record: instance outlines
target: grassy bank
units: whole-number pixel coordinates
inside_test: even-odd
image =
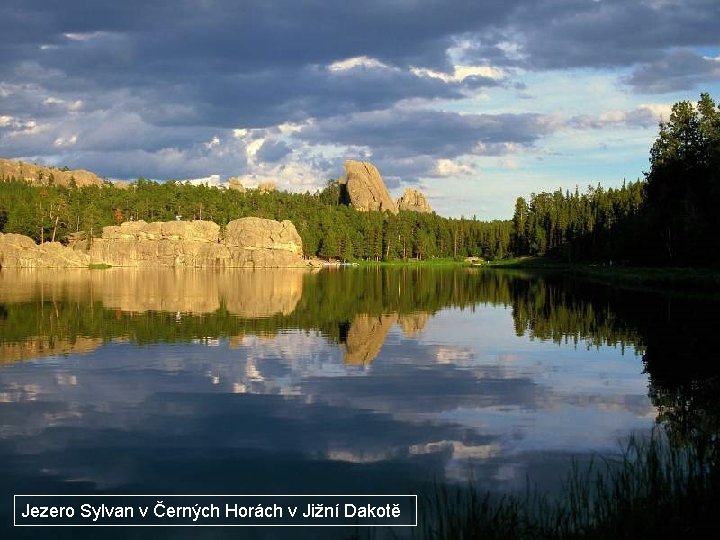
[[[649,267],[631,267],[606,264],[571,264],[544,257],[524,257],[519,258],[499,260],[489,263],[487,267],[522,269],[559,273],[620,287],[654,290],[664,290],[671,289],[710,292],[720,289],[720,268]]]
[[[501,498],[479,493],[473,486],[457,489],[441,486],[420,500],[419,528],[414,537],[427,540],[464,539],[503,539],[526,538],[538,539],[705,538],[705,531],[713,531],[720,508],[720,476],[716,448],[704,446],[678,448],[670,446],[664,436],[657,434],[648,439],[631,439],[621,456],[615,460],[595,460],[587,470],[573,468],[561,492],[556,496],[545,495],[529,490],[525,496],[505,496]]]
[[[416,259],[381,261],[374,261],[370,260],[364,261],[357,261],[357,266],[362,267],[439,267],[462,266],[469,266],[464,260],[449,258],[432,258],[430,259],[424,259],[420,260]]]

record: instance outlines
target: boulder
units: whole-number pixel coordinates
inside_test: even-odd
[[[359,211],[387,211],[397,214],[398,210],[388,191],[386,186],[378,170],[372,163],[350,160],[346,160],[344,164],[346,178],[345,187],[351,205]]]
[[[67,248],[56,242],[47,242],[38,246],[31,238],[17,234],[0,234],[0,268],[50,268],[73,267],[87,267],[89,263],[89,257],[85,254]]]
[[[253,217],[246,217],[229,222],[226,227],[223,242],[230,247],[240,247],[250,251],[263,250],[284,251],[296,256],[302,256],[302,240],[292,222],[288,220],[278,221]]]
[[[397,201],[397,206],[400,211],[411,211],[429,213],[433,212],[423,193],[417,190],[410,188],[406,188],[402,196]]]

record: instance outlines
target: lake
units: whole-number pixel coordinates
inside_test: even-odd
[[[529,481],[542,490],[555,491],[573,462],[584,463],[594,456],[616,454],[631,433],[647,434],[659,422],[681,438],[717,416],[715,392],[703,385],[712,354],[716,321],[702,314],[717,313],[718,303],[709,299],[620,290],[550,275],[477,268],[361,268],[326,270],[118,270],[0,271],[0,512],[6,532],[12,521],[12,494],[143,494],[387,494],[422,493],[437,483],[468,483],[497,493],[522,492]],[[347,531],[335,529],[173,529],[103,529],[103,536],[150,538],[171,537],[347,537]],[[53,537],[97,536],[97,529],[52,529]],[[12,538],[43,537],[44,529],[10,529]]]

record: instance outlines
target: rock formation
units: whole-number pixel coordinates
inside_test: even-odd
[[[59,185],[69,186],[74,181],[77,186],[96,185],[102,185],[103,180],[93,173],[86,170],[66,170],[7,159],[0,159],[0,180],[12,178],[40,185],[53,183]]]
[[[238,191],[242,193],[246,192],[246,188],[242,185],[240,178],[236,176],[233,176],[228,179],[228,185],[229,189]]]
[[[430,213],[433,212],[423,193],[412,188],[406,188],[402,196],[397,201],[397,206],[399,210],[406,211],[410,211]]]
[[[179,267],[224,266],[215,262],[229,259],[227,248],[218,243],[220,227],[216,224],[208,221],[177,221],[148,223],[141,221],[124,222],[119,226],[104,226],[102,237],[92,241],[88,252],[91,264],[107,264],[113,266],[146,267]],[[86,250],[86,242],[82,241],[74,246],[79,251]]]
[[[248,217],[229,222],[225,229],[224,244],[230,249],[231,263],[224,266],[279,267],[303,266],[307,264],[302,260],[302,241],[292,222],[287,220],[281,222],[254,217]]]
[[[57,242],[47,242],[38,246],[31,238],[22,235],[10,233],[6,234],[0,233],[0,268],[30,268],[87,267],[91,260],[87,254],[69,249]]]
[[[277,186],[275,182],[269,181],[267,182],[262,182],[258,184],[257,188],[258,192],[263,193],[267,193],[277,191]]]
[[[377,168],[372,163],[350,160],[346,160],[344,164],[346,176],[345,187],[351,205],[359,211],[387,211],[397,214],[398,210],[396,204],[392,199],[382,178]]]
[[[302,258],[302,241],[291,221],[282,222],[252,217],[231,221],[226,227],[224,236],[220,238],[220,227],[211,221],[176,221],[147,223],[143,221],[126,222],[118,226],[103,227],[103,237],[94,239],[89,243],[85,240],[77,241],[68,248],[56,242],[37,245],[30,238],[14,234],[0,234],[0,268],[86,267],[90,264],[133,267],[301,267],[309,265]]]

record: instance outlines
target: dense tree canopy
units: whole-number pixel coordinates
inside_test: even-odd
[[[652,240],[660,244],[656,247],[660,260],[673,264],[684,263],[704,263],[720,261],[720,238],[717,233],[720,217],[720,111],[708,94],[702,94],[696,106],[688,102],[681,102],[674,105],[668,122],[661,123],[659,135],[650,152],[651,169],[647,174],[647,196],[648,218],[652,228],[656,233]]]
[[[658,136],[650,151],[650,167],[645,180],[627,184],[618,189],[589,188],[584,194],[558,191],[531,195],[529,202],[520,197],[516,203],[513,220],[514,228],[513,249],[517,254],[558,255],[570,260],[580,259],[675,265],[716,264],[720,261],[720,237],[717,233],[720,221],[720,110],[708,94],[702,94],[696,106],[688,102],[674,104],[669,121],[660,123]]]
[[[158,183],[141,178],[129,188],[121,189],[110,184],[77,188],[69,188],[50,184],[32,185],[6,177],[0,184],[0,230],[28,235],[40,242],[52,240],[66,241],[73,233],[84,231],[93,236],[101,235],[103,226],[118,224],[127,220],[163,221],[177,218],[212,220],[223,226],[233,219],[249,216],[292,221],[302,237],[305,255],[346,260],[393,260],[397,259],[480,256],[487,258],[505,257],[509,252],[512,233],[511,221],[482,222],[472,219],[450,219],[427,213],[401,212],[397,215],[378,212],[359,212],[340,201],[335,183],[330,183],[326,189],[315,193],[295,194],[280,191],[266,192],[251,190],[244,192],[174,182]]]

